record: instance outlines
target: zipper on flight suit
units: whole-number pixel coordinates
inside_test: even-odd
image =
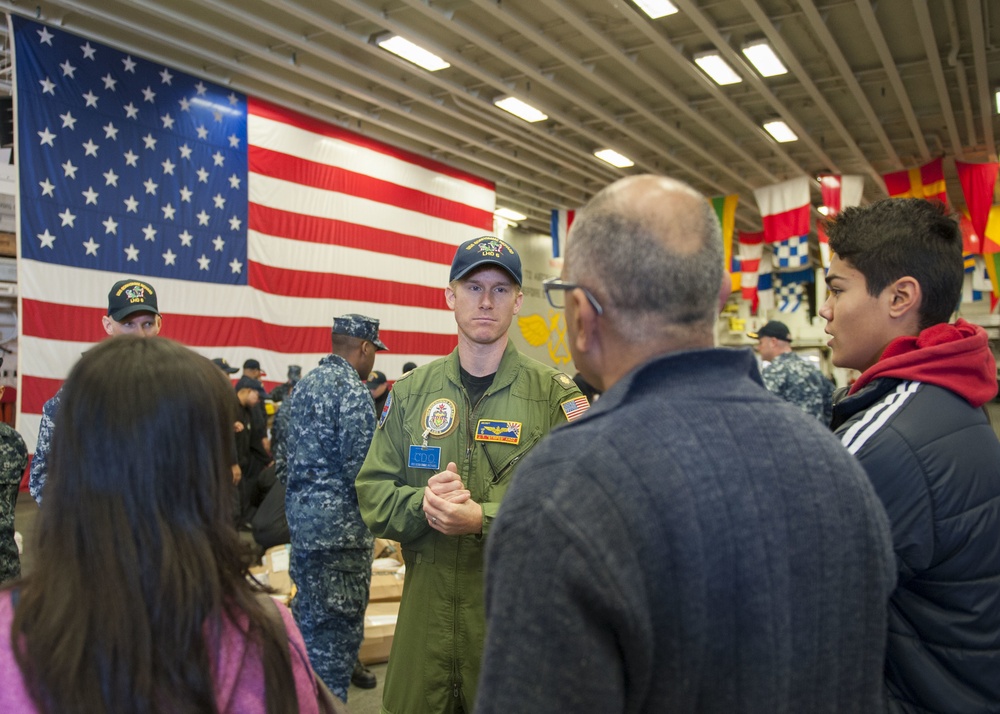
[[[458,701],[461,696],[461,677],[458,659],[459,619],[459,597],[457,593],[453,600],[453,631],[452,640],[453,644],[452,663],[453,668],[452,691],[453,697]],[[462,390],[464,403],[469,409],[467,421],[467,437],[466,464],[471,468],[471,454],[475,444],[475,429],[471,427],[473,421],[472,417],[478,407],[489,394],[489,390],[481,397],[474,407],[471,404],[468,394],[463,385]],[[458,554],[456,552],[456,570],[454,581],[458,583],[459,577],[457,570]],[[493,469],[491,461],[489,468]],[[488,454],[486,459],[490,461]]]

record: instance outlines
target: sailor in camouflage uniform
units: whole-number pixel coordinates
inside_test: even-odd
[[[162,325],[162,319],[158,309],[157,294],[149,283],[138,279],[126,279],[115,282],[108,295],[108,312],[102,319],[102,326],[108,336],[127,334],[149,337],[158,335]],[[59,407],[62,388],[44,404],[29,476],[29,491],[38,504],[42,504],[42,492],[47,474],[47,463],[55,417]]]
[[[762,359],[771,363],[762,372],[762,378],[765,386],[769,391],[785,400],[794,404],[826,425],[830,424],[832,417],[832,401],[834,386],[820,371],[792,351],[790,331],[786,325],[779,321],[769,321],[757,333],[747,333],[750,338],[759,340],[758,350]]]
[[[0,422],[0,583],[15,579],[20,576],[20,564],[18,552],[14,537],[14,529],[15,507],[23,473],[28,461],[27,448],[20,434],[7,424]],[[4,388],[0,385],[0,396]]]
[[[379,320],[354,314],[334,318],[331,353],[300,381],[280,411],[288,410],[283,452],[284,468],[279,468],[287,480],[286,513],[291,535],[290,574],[298,590],[291,607],[303,636],[312,666],[337,696],[346,701],[348,687],[363,637],[364,614],[368,602],[374,541],[360,514],[354,481],[369,448],[376,424],[372,400],[361,379],[372,371],[376,352],[387,349],[378,336]]]
[[[281,402],[287,398],[302,376],[302,368],[298,365],[289,365],[287,375],[287,381],[275,387],[270,393],[270,397],[273,402]]]

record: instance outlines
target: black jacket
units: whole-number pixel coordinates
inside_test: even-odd
[[[983,411],[947,388],[894,378],[875,379],[834,406],[833,428],[844,444],[862,462],[890,517],[898,568],[898,583],[890,601],[886,678],[890,711],[953,714],[1000,712],[1000,445]]]

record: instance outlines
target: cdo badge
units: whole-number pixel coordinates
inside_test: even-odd
[[[440,399],[435,401],[426,409],[424,417],[424,426],[427,433],[431,436],[438,438],[444,437],[451,433],[457,425],[457,405],[449,399]]]

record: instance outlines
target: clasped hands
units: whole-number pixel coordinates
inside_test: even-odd
[[[449,462],[445,470],[436,474],[429,479],[424,492],[422,507],[428,522],[431,527],[446,535],[459,535],[479,533],[482,531],[483,508],[471,499],[471,493],[463,484],[454,462]]]

